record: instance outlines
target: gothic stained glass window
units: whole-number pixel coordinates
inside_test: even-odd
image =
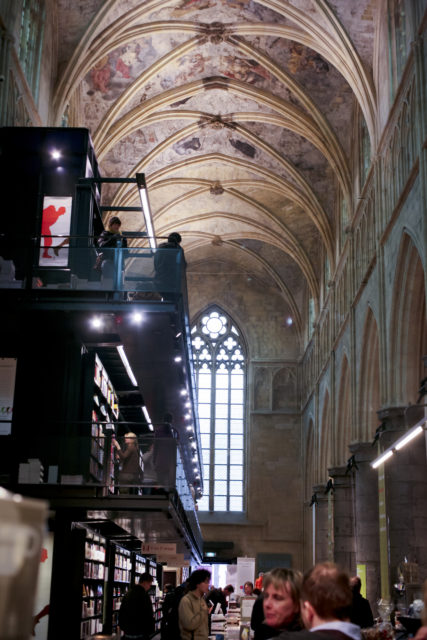
[[[241,336],[230,317],[215,306],[202,314],[192,329],[192,348],[198,398],[198,407],[204,475],[204,496],[199,502],[199,510],[212,511],[243,511],[244,507],[245,384],[246,358]]]
[[[45,4],[44,0],[23,0],[21,18],[20,36],[19,45],[19,58],[22,69],[36,102],[38,98],[40,67],[44,25],[45,19]]]

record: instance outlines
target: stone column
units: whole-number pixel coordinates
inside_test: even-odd
[[[354,519],[353,508],[353,482],[351,472],[346,473],[346,466],[329,468],[329,474],[333,481],[334,486],[333,491],[333,513],[334,549],[334,561],[346,570],[352,575],[356,573],[355,550]]]
[[[397,566],[405,560],[418,565],[418,572],[420,581],[427,575],[427,473],[425,437],[421,434],[384,463],[385,506],[387,521],[389,568],[390,586],[397,582]],[[424,415],[424,407],[415,406],[409,407],[388,407],[377,412],[380,419],[385,425],[385,430],[381,436],[380,443],[382,451],[389,447]],[[390,593],[394,594],[391,587]]]
[[[311,507],[316,509],[316,517],[315,521],[316,525],[315,540],[315,555],[316,563],[322,562],[331,559],[328,552],[329,544],[328,509],[328,497],[325,493],[325,485],[315,485],[313,488],[313,493],[316,494],[317,500],[316,506]]]
[[[361,442],[352,444],[349,448],[351,453],[354,457],[357,468],[352,470],[354,485],[354,521],[356,564],[362,564],[366,566],[366,578],[367,598],[373,607],[380,597],[380,592],[379,529],[378,491],[378,472],[370,467],[370,462],[377,457],[377,448],[370,443]]]

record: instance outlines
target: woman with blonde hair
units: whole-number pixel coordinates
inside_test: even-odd
[[[125,449],[121,448],[117,440],[114,439],[114,445],[116,449],[116,453],[121,463],[121,468],[119,472],[119,485],[141,485],[143,480],[143,472],[140,465],[140,453],[136,433],[129,432],[124,435],[125,445]],[[121,488],[121,493],[127,492]]]
[[[300,592],[302,581],[302,573],[286,568],[276,568],[263,576],[263,592],[254,605],[251,621],[251,626],[255,633],[255,640],[263,640],[277,636],[284,630],[295,631],[303,629],[300,617]]]

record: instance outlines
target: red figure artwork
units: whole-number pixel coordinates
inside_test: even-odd
[[[49,255],[48,250],[52,244],[51,232],[51,228],[57,221],[60,216],[65,214],[66,208],[62,206],[57,209],[52,205],[51,205],[44,209],[43,210],[42,223],[42,227],[41,232],[44,237],[44,248],[42,256],[44,258],[49,258],[53,257]]]

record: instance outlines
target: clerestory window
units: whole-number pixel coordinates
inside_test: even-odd
[[[33,95],[35,102],[38,100],[40,67],[45,17],[45,0],[23,0],[21,16],[20,36],[19,45],[19,58],[22,69]]]
[[[198,398],[198,409],[204,472],[204,496],[198,503],[199,510],[212,511],[244,511],[244,473],[246,356],[241,335],[230,317],[216,306],[201,315],[192,329],[192,338],[193,358]]]

